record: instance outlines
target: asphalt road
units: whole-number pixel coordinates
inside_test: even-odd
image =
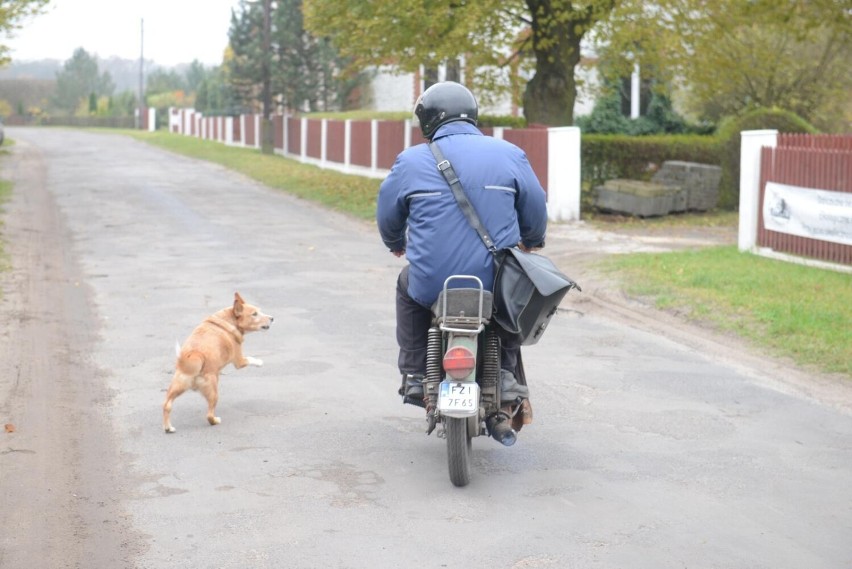
[[[483,438],[475,440],[472,483],[461,490],[449,484],[444,441],[425,436],[422,410],[402,406],[396,393],[393,288],[402,262],[385,251],[374,228],[257,184],[218,166],[170,154],[121,136],[69,130],[8,128],[6,136],[18,142],[0,161],[0,173],[17,187],[3,215],[12,269],[3,274],[0,423],[14,425],[14,432],[0,434],[0,495],[4,520],[0,541],[0,567],[165,568],[638,568],[835,569],[852,566],[852,406],[776,380],[771,372],[703,348],[703,343],[662,332],[650,319],[623,318],[571,294],[541,343],[524,351],[536,420],[510,449]],[[245,353],[265,360],[263,368],[227,369],[221,383],[218,427],[206,424],[204,400],[191,392],[178,399],[171,418],[178,432],[167,436],[161,430],[161,404],[174,366],[174,345],[208,314],[230,304],[235,290],[276,318],[271,330],[246,337]],[[554,226],[552,234],[566,236],[571,230]]]

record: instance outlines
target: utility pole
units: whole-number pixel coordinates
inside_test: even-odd
[[[261,121],[261,145],[262,153],[267,154],[273,154],[273,133],[271,111],[271,79],[270,74],[271,52],[271,0],[263,0],[263,30],[262,41],[263,45],[262,64],[262,81],[263,115]]]

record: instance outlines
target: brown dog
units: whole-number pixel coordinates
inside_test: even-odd
[[[198,390],[206,399],[208,404],[207,420],[212,425],[220,424],[221,419],[215,415],[215,407],[218,401],[218,385],[220,371],[230,362],[238,369],[249,365],[262,366],[263,362],[259,359],[243,355],[242,342],[246,333],[269,328],[274,318],[262,313],[257,307],[247,304],[237,291],[232,307],[225,308],[210,316],[197,326],[182,346],[178,346],[176,369],[163,406],[163,426],[166,433],[174,433],[175,429],[170,423],[170,414],[174,400],[188,389]]]

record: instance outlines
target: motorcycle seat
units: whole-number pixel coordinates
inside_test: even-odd
[[[446,296],[446,315],[448,320],[466,319],[475,319],[477,325],[482,321],[487,322],[491,318],[493,311],[493,297],[491,292],[470,288],[455,288],[441,291],[431,310],[440,323],[444,314],[444,308],[443,304]],[[480,313],[480,293],[482,297],[482,313]]]

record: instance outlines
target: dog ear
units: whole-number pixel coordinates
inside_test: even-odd
[[[236,292],[235,295],[233,309],[235,317],[239,317],[242,313],[243,309],[244,301],[238,292]]]

